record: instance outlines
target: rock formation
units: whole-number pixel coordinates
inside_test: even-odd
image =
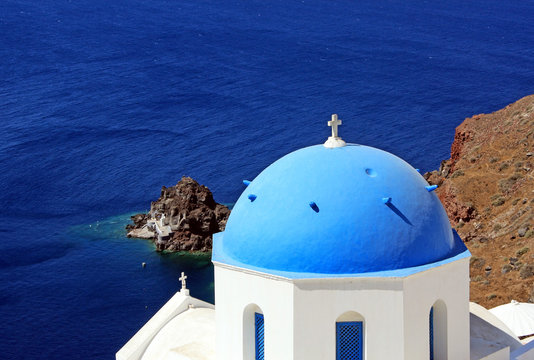
[[[131,217],[134,224],[127,226],[128,236],[153,239],[158,251],[209,251],[212,247],[212,234],[219,232],[224,230],[230,211],[226,206],[216,203],[210,190],[189,177],[184,177],[173,187],[162,187],[160,199],[151,203],[150,213],[146,214],[138,214]]]
[[[534,197],[534,95],[524,98],[494,113],[477,115],[466,119],[457,128],[451,150],[451,158],[442,162],[440,169],[424,175],[429,183],[440,185],[436,191],[446,209],[449,219],[472,253],[471,266],[471,300],[490,308],[514,299],[520,301],[534,301]]]

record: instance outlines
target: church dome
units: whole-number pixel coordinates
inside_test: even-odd
[[[452,230],[442,204],[423,177],[405,161],[387,152],[367,146],[348,144],[344,146],[330,148],[320,145],[304,148],[286,155],[262,171],[246,188],[234,206],[224,232],[214,239],[213,261],[259,271],[291,277],[307,274],[336,276],[398,270],[430,264],[454,257],[467,249]]]

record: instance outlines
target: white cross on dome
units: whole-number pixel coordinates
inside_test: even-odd
[[[342,147],[346,145],[345,141],[342,140],[338,135],[338,126],[342,124],[342,121],[339,119],[337,114],[332,114],[331,121],[328,121],[327,125],[331,127],[332,129],[332,136],[330,136],[324,144],[325,147],[329,148],[333,148]]]

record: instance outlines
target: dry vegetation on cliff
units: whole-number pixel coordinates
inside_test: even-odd
[[[442,163],[439,171],[424,174],[430,183],[440,185],[437,192],[445,207],[451,222],[462,238],[473,255],[471,261],[471,300],[490,308],[513,300],[534,302],[534,170],[534,95],[524,98],[494,113],[477,115],[467,119],[457,127],[450,158]]]

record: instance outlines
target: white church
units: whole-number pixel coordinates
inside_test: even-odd
[[[215,306],[190,296],[182,273],[182,288],[116,354],[116,360],[159,359],[194,360],[519,360],[534,359],[534,341],[524,345],[509,328],[487,310],[469,301],[469,252],[450,224],[444,209],[435,193],[418,171],[401,159],[387,152],[367,146],[345,143],[338,135],[339,120],[335,114],[328,123],[333,133],[324,144],[307,147],[288,154],[269,166],[252,181],[244,181],[246,188],[234,206],[224,232],[214,235],[212,259],[215,271]]]

